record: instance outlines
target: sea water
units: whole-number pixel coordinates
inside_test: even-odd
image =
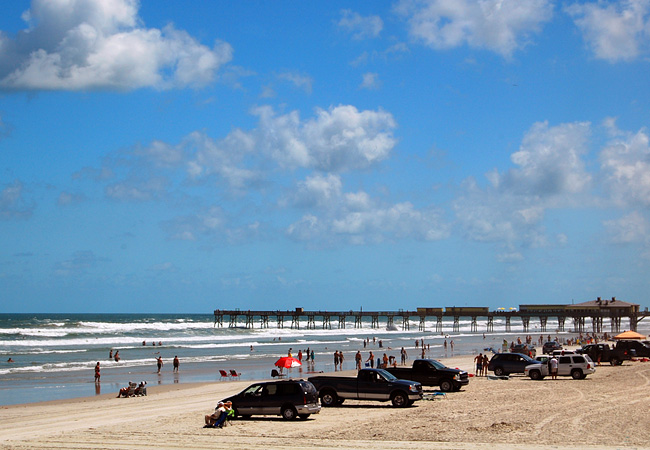
[[[372,328],[370,320],[362,322],[360,329],[355,327],[353,322],[340,329],[337,321],[324,328],[323,323],[316,320],[314,329],[308,329],[305,318],[298,328],[292,328],[290,319],[280,328],[276,321],[270,320],[267,328],[262,328],[260,319],[256,317],[253,328],[245,328],[243,323],[231,328],[226,321],[223,327],[215,326],[213,315],[102,314],[1,314],[0,319],[0,405],[89,396],[105,393],[115,393],[130,381],[147,381],[148,385],[197,382],[220,382],[229,379],[221,377],[219,370],[236,370],[242,380],[268,379],[275,360],[291,351],[294,357],[301,351],[314,350],[315,363],[291,370],[291,377],[307,377],[313,372],[334,371],[333,351],[342,351],[345,356],[344,369],[354,369],[354,354],[360,349],[365,361],[372,350],[376,358],[386,353],[399,359],[399,350],[404,346],[410,359],[421,357],[421,349],[415,347],[415,341],[423,340],[428,348],[427,357],[443,359],[452,355],[450,341],[454,341],[454,355],[475,354],[487,348],[498,349],[504,339],[510,341],[525,337],[521,323],[513,318],[510,332],[505,332],[505,320],[494,318],[494,331],[487,334],[487,320],[477,320],[478,332],[471,332],[470,318],[461,318],[459,332],[453,332],[453,319],[444,318],[442,333],[436,333],[435,317],[426,322],[424,331],[419,331],[419,320],[410,320],[408,329],[402,329],[401,319],[396,328],[388,331],[384,322],[379,328]],[[569,332],[557,333],[557,323],[550,318],[544,334],[531,319],[529,333],[536,343],[540,334],[565,339],[576,335]],[[99,361],[101,369],[101,383],[94,383],[94,367]],[[172,360],[175,355],[180,359],[180,369],[177,374],[172,371]],[[646,335],[650,329],[650,324],[641,321],[638,330]],[[164,366],[158,375],[156,361],[159,356],[163,358]],[[121,358],[118,362],[108,356],[118,351]],[[570,331],[571,325],[567,320],[566,329]],[[364,347],[365,339],[371,341]]]

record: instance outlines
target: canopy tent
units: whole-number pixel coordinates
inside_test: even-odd
[[[622,340],[627,339],[636,339],[640,340],[645,339],[645,336],[640,334],[634,331],[626,331],[616,336],[614,336],[614,339]]]

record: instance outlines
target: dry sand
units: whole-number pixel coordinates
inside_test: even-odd
[[[463,391],[447,394],[446,399],[416,402],[415,407],[398,409],[387,403],[346,401],[342,407],[327,408],[305,421],[285,421],[278,417],[262,417],[238,421],[223,429],[203,429],[203,415],[212,411],[217,400],[241,390],[251,383],[230,381],[196,385],[175,385],[150,388],[148,397],[117,399],[113,394],[80,399],[0,407],[0,449],[215,449],[285,449],[297,450],[309,448],[334,449],[479,449],[627,449],[650,448],[650,362],[627,362],[620,367],[602,366],[585,380],[562,379],[535,381],[516,375],[505,381],[474,377]],[[472,372],[472,357],[459,357],[442,361],[452,367],[459,367]]]

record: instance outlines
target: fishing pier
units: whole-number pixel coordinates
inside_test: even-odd
[[[380,328],[380,322],[388,329],[397,329],[396,321],[403,330],[409,330],[412,321],[419,322],[418,331],[425,331],[427,319],[435,319],[435,333],[443,333],[443,318],[453,318],[452,332],[460,332],[460,318],[471,318],[470,330],[478,333],[478,318],[486,318],[486,332],[494,332],[494,318],[504,318],[506,332],[512,331],[513,321],[520,322],[523,332],[530,332],[531,323],[540,323],[536,331],[547,332],[548,318],[556,318],[558,323],[557,331],[566,331],[566,320],[572,321],[573,331],[577,333],[592,331],[597,334],[606,331],[607,321],[612,333],[620,332],[623,319],[629,319],[629,329],[636,332],[638,322],[650,316],[647,308],[643,311],[639,311],[639,305],[618,300],[614,297],[606,300],[599,299],[578,304],[564,305],[543,304],[537,305],[523,304],[517,309],[499,308],[491,311],[488,307],[424,307],[411,311],[406,310],[388,311],[307,311],[302,308],[284,311],[222,310],[214,310],[215,326],[223,327],[225,320],[231,328],[239,327],[254,328],[257,321],[260,328],[268,328],[271,321],[277,322],[277,328],[285,328],[285,321],[290,322],[291,329],[300,329],[302,324],[308,329],[314,329],[319,318],[323,329],[332,329],[332,322],[338,322],[338,329],[344,329],[351,323],[356,328],[362,328],[362,320],[370,321],[371,328],[376,329]],[[591,327],[586,327],[589,320]]]

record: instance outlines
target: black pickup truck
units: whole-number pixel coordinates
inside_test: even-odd
[[[322,406],[334,406],[342,404],[345,399],[384,401],[391,401],[394,406],[399,407],[411,406],[416,400],[422,399],[422,384],[413,381],[398,379],[384,369],[361,369],[356,377],[318,376],[307,379],[318,389]]]
[[[430,359],[418,359],[413,362],[412,368],[387,368],[386,370],[398,378],[412,380],[420,383],[426,386],[439,386],[442,391],[447,392],[460,389],[463,386],[469,384],[469,377],[467,372],[457,369],[450,368],[438,361]]]
[[[577,350],[576,353],[588,355],[594,361],[598,363],[605,362],[609,362],[612,366],[621,365],[626,360],[630,360],[632,356],[632,352],[627,351],[623,348],[617,348],[620,346],[612,347],[610,348],[609,344],[599,343],[601,344],[588,344]]]

